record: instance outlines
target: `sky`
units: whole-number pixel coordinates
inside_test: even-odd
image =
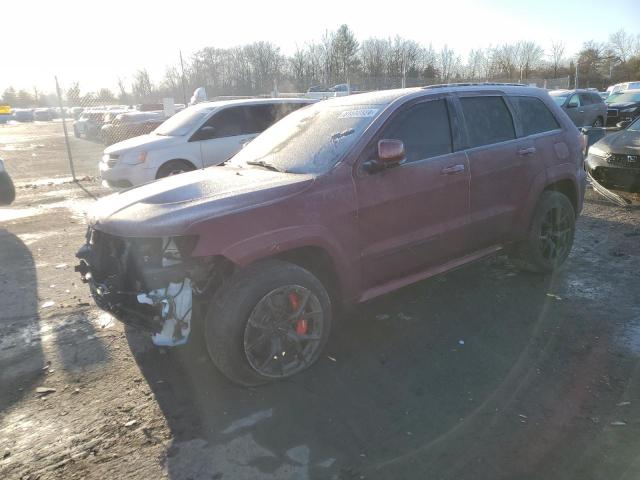
[[[446,43],[465,59],[470,49],[532,39],[548,50],[552,39],[565,41],[567,55],[575,54],[586,40],[606,41],[610,33],[622,28],[633,35],[640,33],[640,0],[616,0],[614,9],[607,2],[588,0],[471,0],[383,2],[346,0],[296,1],[213,0],[208,2],[189,0],[112,0],[106,1],[78,0],[1,0],[0,13],[3,19],[0,40],[0,93],[11,84],[15,89],[36,87],[42,91],[54,91],[54,76],[58,77],[63,88],[78,80],[83,93],[103,87],[115,88],[119,76],[128,81],[138,68],[147,68],[155,82],[161,79],[167,66],[179,63],[179,51],[186,58],[195,51],[206,46],[229,47],[261,40],[272,41],[287,55],[346,22],[360,41],[370,37],[392,37],[397,34],[438,49]]]

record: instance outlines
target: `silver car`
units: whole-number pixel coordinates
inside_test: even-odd
[[[556,90],[549,92],[554,101],[566,112],[576,126],[581,127],[585,126],[604,127],[607,116],[607,107],[598,92],[586,90]]]

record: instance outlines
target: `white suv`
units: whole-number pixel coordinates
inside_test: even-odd
[[[285,98],[268,98],[219,101],[198,104],[188,108],[170,118],[150,134],[132,138],[112,145],[105,149],[99,168],[102,178],[109,187],[119,188],[142,184],[156,179],[183,172],[220,164],[236,154],[245,144],[274,123],[293,111],[315,102],[311,99]]]

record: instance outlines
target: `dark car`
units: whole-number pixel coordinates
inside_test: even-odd
[[[290,376],[315,363],[329,335],[334,307],[362,302],[506,249],[523,269],[550,273],[565,261],[572,246],[576,218],[582,208],[586,175],[583,165],[583,137],[543,89],[495,84],[427,87],[366,93],[327,100],[296,111],[266,130],[224,165],[173,176],[101,199],[90,214],[86,243],[77,254],[81,262],[76,268],[89,285],[96,303],[124,321],[150,328],[154,344],[169,346],[186,343],[191,332],[191,319],[204,323],[202,331],[212,360],[225,375],[240,384],[253,385]]]
[[[42,109],[37,109],[33,112],[34,118],[34,120],[39,121],[49,121],[54,119],[54,113],[51,109],[45,108],[40,108]]]
[[[13,114],[13,118],[15,121],[22,122],[33,122],[34,120],[34,114],[33,110],[29,109],[14,109]]]
[[[100,137],[101,133],[101,129],[107,119],[108,121],[112,116],[114,119],[119,112],[95,111],[84,111],[79,118],[79,119],[73,122],[73,128],[74,134],[77,138],[81,138],[83,136],[88,139],[96,139]]]
[[[629,124],[640,115],[640,89],[628,90],[610,95],[605,101],[607,108],[607,126],[617,126],[623,128]]]
[[[110,123],[106,123],[101,127],[103,143],[107,146],[117,143],[130,138],[150,133],[163,123],[166,119],[163,111],[157,112],[131,112],[118,114]]]
[[[15,188],[13,183],[4,165],[4,162],[0,158],[0,205],[9,205],[14,201],[15,197]]]
[[[555,102],[566,112],[576,126],[581,127],[585,126],[604,127],[607,116],[607,107],[602,98],[597,91],[585,90],[556,90],[549,93]]]
[[[609,134],[589,148],[589,153],[585,163],[587,169],[594,179],[606,187],[620,187],[624,189],[635,190],[640,189],[640,118],[638,118],[625,129]]]

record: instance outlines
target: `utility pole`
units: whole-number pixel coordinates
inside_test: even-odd
[[[183,101],[186,107],[188,105],[187,101],[185,83],[184,67],[182,54],[181,49],[179,52],[181,68],[181,79],[183,95]]]
[[[58,81],[57,76],[55,76],[56,91],[57,95],[62,118],[62,122],[65,141],[69,162],[71,172],[73,181],[77,182],[71,151],[66,124],[66,116],[62,101],[62,97],[61,92]]]

